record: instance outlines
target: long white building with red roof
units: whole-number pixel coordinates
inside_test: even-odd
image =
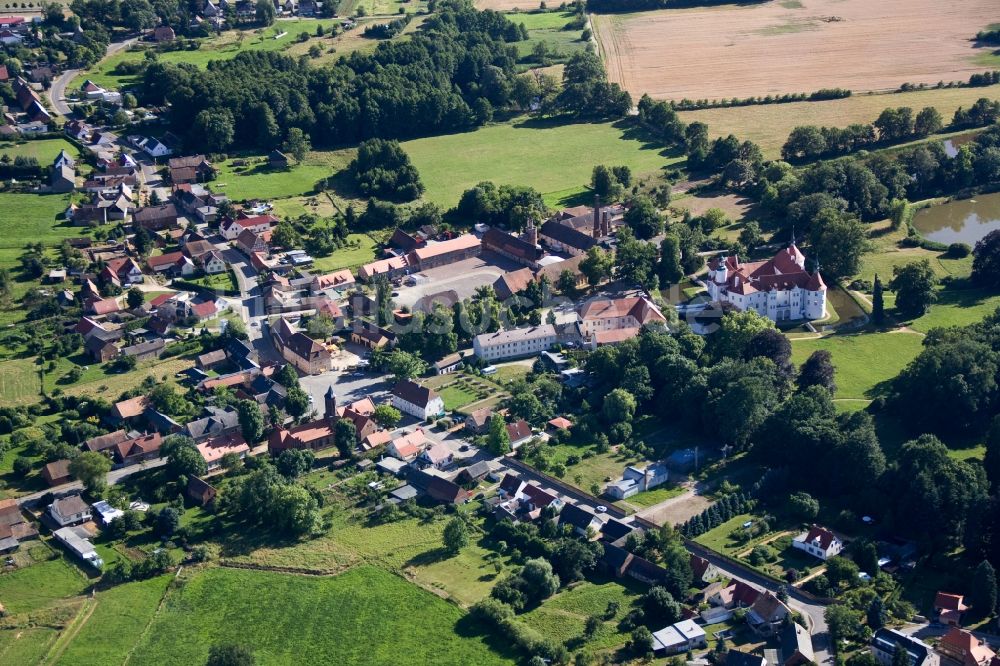
[[[740,311],[753,310],[775,322],[794,320],[814,320],[826,317],[827,288],[818,269],[810,274],[805,267],[805,255],[792,243],[769,260],[753,262],[740,262],[738,256],[718,257],[709,262],[709,272],[706,282],[709,295],[713,301],[730,304]]]

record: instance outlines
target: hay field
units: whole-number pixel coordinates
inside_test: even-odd
[[[686,122],[700,121],[707,123],[712,137],[734,134],[742,139],[749,139],[759,144],[768,158],[778,158],[782,147],[793,127],[801,125],[811,125],[844,127],[853,123],[871,123],[885,108],[907,106],[917,110],[930,105],[938,109],[945,121],[949,123],[957,107],[970,107],[978,98],[1000,99],[1000,85],[984,87],[935,89],[894,94],[859,95],[837,100],[709,109],[681,112],[680,117]]]
[[[475,0],[474,4],[476,8],[481,10],[510,11],[520,10],[521,11],[531,11],[540,9],[540,0]],[[556,3],[548,3],[548,6],[555,8]]]
[[[905,82],[930,84],[961,79],[986,68],[975,62],[990,49],[976,48],[971,38],[998,18],[996,0],[807,0],[793,0],[744,6],[726,6],[593,16],[593,22],[611,80],[620,83],[636,97],[645,92],[662,99],[713,99],[799,92],[838,87],[861,91],[894,89]]]

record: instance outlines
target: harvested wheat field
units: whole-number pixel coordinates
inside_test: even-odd
[[[663,99],[713,99],[814,91],[823,88],[848,88],[855,91],[892,90],[905,82],[930,84],[967,78],[971,73],[987,69],[974,61],[989,50],[975,47],[972,36],[998,19],[998,0],[785,0],[746,6],[727,6],[594,16],[593,20],[610,78],[637,97],[644,93]]]
[[[927,106],[936,107],[947,123],[958,107],[970,107],[978,98],[1000,99],[1000,85],[984,87],[935,89],[902,93],[857,95],[843,99],[815,102],[804,102],[709,109],[681,112],[679,117],[686,122],[700,121],[707,123],[712,137],[734,134],[742,139],[750,139],[760,146],[768,158],[779,158],[781,148],[793,128],[800,125],[811,125],[844,127],[853,123],[871,123],[887,107],[912,107],[915,111]]]
[[[484,10],[507,11],[513,11],[517,10],[524,11],[532,11],[540,9],[540,0],[475,0],[474,4],[477,9]],[[555,7],[554,3],[549,6]]]

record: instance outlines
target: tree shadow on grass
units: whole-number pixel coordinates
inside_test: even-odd
[[[490,626],[477,619],[470,614],[466,614],[455,623],[454,630],[457,635],[463,638],[481,638],[488,647],[499,655],[509,659],[517,659],[518,654],[514,649],[510,641],[501,636],[498,629]]]
[[[413,567],[428,566],[442,561],[452,556],[450,552],[445,547],[437,547],[426,551],[411,558],[404,565]]]

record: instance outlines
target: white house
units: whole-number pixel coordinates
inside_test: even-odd
[[[226,263],[220,252],[214,250],[209,252],[200,258],[203,268],[206,274],[216,274],[226,272]]]
[[[642,468],[631,466],[625,468],[622,479],[609,485],[605,490],[609,495],[617,499],[624,499],[631,496],[654,488],[667,482],[669,477],[667,466],[660,463],[655,463]]]
[[[671,625],[653,633],[653,639],[654,653],[658,655],[666,655],[683,653],[695,649],[707,647],[707,640],[705,631],[692,620],[688,619]]]
[[[173,151],[166,145],[154,138],[149,138],[141,140],[140,146],[143,151],[153,159],[168,157],[173,154]]]
[[[709,273],[706,282],[709,296],[713,301],[730,303],[740,311],[753,310],[775,322],[794,320],[816,320],[826,316],[827,288],[818,269],[810,274],[805,268],[805,257],[793,242],[769,260],[741,263],[737,256],[719,257],[709,262]]]
[[[80,495],[76,494],[55,500],[49,507],[49,513],[53,520],[62,527],[91,520],[92,516],[90,508]]]
[[[410,380],[404,380],[396,384],[392,390],[392,405],[401,411],[422,420],[443,415],[445,410],[443,400],[440,395],[430,388],[424,387]]]
[[[97,569],[101,569],[104,563],[101,557],[99,556],[89,538],[89,533],[81,527],[63,527],[53,532],[53,536],[79,558]]]
[[[449,466],[454,459],[454,455],[448,447],[441,443],[433,443],[432,445],[424,449],[418,457],[419,461],[425,464],[439,469],[443,469]]]
[[[557,344],[558,338],[555,326],[550,324],[531,327],[519,328],[478,335],[473,339],[473,349],[476,357],[485,360],[491,361],[536,355],[551,348]]]
[[[232,241],[236,239],[243,231],[248,229],[252,231],[256,234],[260,234],[268,231],[280,221],[272,215],[260,215],[258,216],[240,218],[224,221],[220,226],[220,232],[225,239]]]
[[[803,533],[793,540],[793,547],[806,552],[824,561],[839,554],[844,548],[843,542],[830,531],[822,527],[814,526],[807,533]]]
[[[413,460],[427,448],[431,446],[432,442],[428,439],[422,429],[418,428],[412,432],[392,440],[387,448],[387,454],[399,460],[408,462]]]

